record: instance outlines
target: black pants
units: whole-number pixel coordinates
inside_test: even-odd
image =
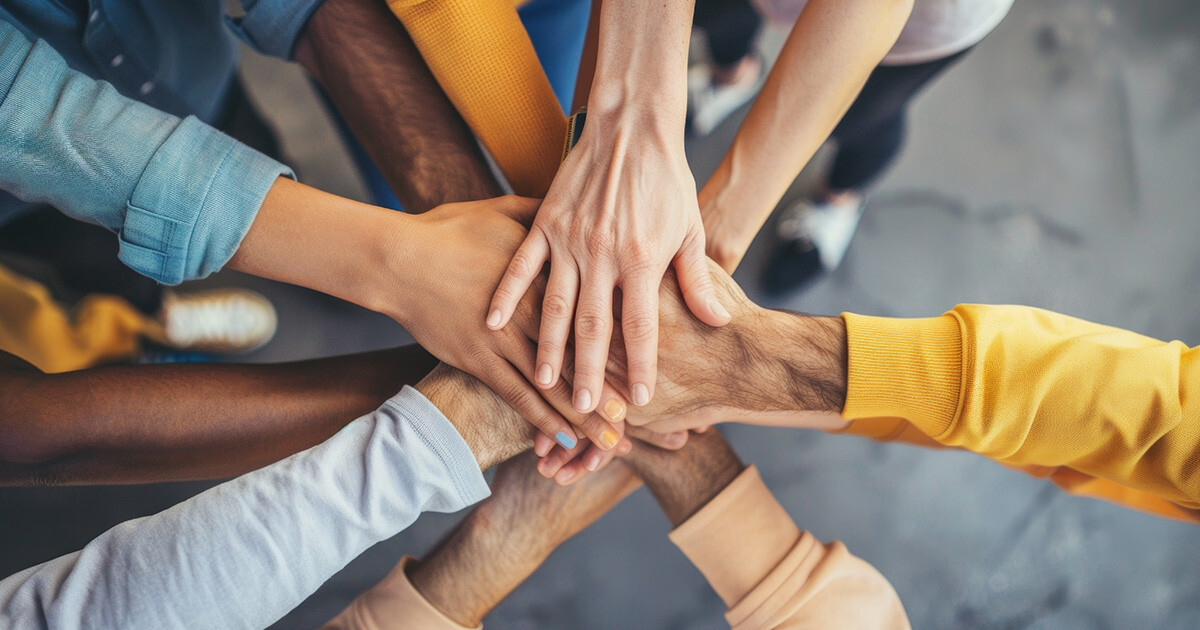
[[[756,36],[764,20],[750,4],[749,0],[696,0],[693,26],[705,32],[713,62],[719,66],[731,66],[750,54]]]
[[[0,251],[12,253],[31,259],[50,268],[56,276],[54,286],[59,300],[72,301],[90,293],[103,293],[121,296],[146,315],[155,314],[161,307],[162,287],[154,280],[130,269],[118,259],[118,241],[110,231],[101,227],[72,219],[47,206],[17,217],[0,228]],[[273,133],[251,103],[239,81],[235,80],[228,92],[224,112],[213,125],[243,143],[272,157],[278,158],[280,152]]]
[[[899,154],[906,136],[908,107],[912,99],[931,81],[967,54],[968,49],[945,58],[915,65],[893,66],[879,66],[873,71],[860,94],[831,135],[839,144],[828,181],[829,188],[836,191],[865,189],[882,175]]]

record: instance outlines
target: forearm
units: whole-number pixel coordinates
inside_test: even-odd
[[[910,13],[912,0],[812,0],[805,6],[761,92],[741,126],[729,151],[700,193],[700,205],[710,228],[730,214],[730,219],[745,223],[749,237],[764,223],[784,192],[836,126],[874,69],[895,42]]]
[[[239,248],[230,261],[229,268],[265,278],[297,285],[340,298],[396,318],[397,293],[403,297],[402,278],[388,272],[395,260],[404,260],[414,249],[415,236],[410,233],[414,217],[340,197],[280,177],[272,186]],[[409,268],[408,263],[400,262],[398,268]]]
[[[353,419],[371,411],[406,384],[414,384],[432,370],[436,361],[417,345],[400,349],[275,365],[200,364],[182,365],[113,366],[55,375],[11,372],[5,383],[4,462],[0,464],[0,484],[93,484],[138,483],[231,477],[251,471],[324,441]]]
[[[369,546],[400,532],[425,511],[456,511],[486,496],[488,491],[471,450],[437,409],[413,390],[407,388],[376,411],[353,422],[320,445],[226,483],[156,515],[120,524],[76,552],[0,581],[0,626],[77,628],[83,623],[106,627],[266,627],[304,600],[332,575]]]
[[[687,444],[680,451],[668,451],[640,442],[625,459],[646,485],[673,526],[677,526],[698,511],[729,484],[746,467],[717,430],[691,436]]]
[[[598,35],[594,73],[588,98],[588,129],[609,133],[632,128],[650,129],[664,140],[681,142],[686,112],[686,87],[687,57],[694,0],[670,0],[661,3],[636,0],[605,0],[599,8]],[[635,141],[646,142],[656,138],[638,137]]]
[[[326,0],[310,20],[297,45],[296,57],[327,90],[340,112],[392,187],[407,212],[423,212],[443,203],[498,197],[502,191],[492,175],[470,131],[440,87],[401,23],[381,3],[370,0]]]

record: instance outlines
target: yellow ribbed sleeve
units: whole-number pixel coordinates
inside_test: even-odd
[[[1079,484],[1076,490],[1123,502],[1148,494],[1190,510],[1200,508],[1200,352],[1179,342],[1164,342],[1126,331],[1028,307],[962,305],[938,318],[902,320],[843,314],[848,336],[849,368],[847,399],[842,415],[848,419],[902,417],[940,444],[972,450],[1014,467],[1044,467],[1059,485],[1070,488],[1068,471],[1076,472],[1080,481],[1090,478],[1112,482]],[[861,432],[883,437],[899,435],[894,421],[867,421]]]
[[[532,197],[544,197],[557,170],[566,128],[566,120],[515,8],[518,4],[508,0],[388,0],[389,8],[403,23],[441,87],[493,158],[516,194]]]

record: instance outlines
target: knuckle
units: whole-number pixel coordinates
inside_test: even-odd
[[[609,232],[601,230],[593,230],[586,235],[583,240],[588,252],[594,257],[600,258],[607,257],[611,257],[613,249],[614,241],[612,236]]]
[[[543,317],[566,318],[570,316],[571,308],[570,302],[564,295],[557,293],[549,293],[544,297],[543,310]]]
[[[536,264],[531,256],[527,253],[523,251],[518,251],[511,260],[509,268],[510,274],[523,278],[536,275],[537,271]]]
[[[576,321],[576,328],[577,336],[587,338],[601,338],[607,329],[608,323],[607,318],[595,312],[582,312],[578,314]]]
[[[652,341],[657,332],[658,321],[656,317],[643,312],[639,312],[631,315],[622,321],[622,333],[627,341],[634,342]]]

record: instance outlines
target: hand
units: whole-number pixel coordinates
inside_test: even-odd
[[[720,299],[731,307],[732,323],[716,329],[702,325],[689,316],[671,277],[662,285],[660,323],[664,331],[659,364],[660,395],[649,406],[629,409],[627,421],[662,433],[704,427],[723,422],[795,426],[831,430],[847,425],[838,415],[844,402],[847,376],[845,329],[841,319],[812,317],[764,309],[751,302],[732,279],[711,262],[710,271]],[[610,378],[621,378],[624,372],[618,344],[614,344],[613,359],[609,364]]]
[[[578,447],[578,440],[567,419],[574,420],[595,446],[607,451],[617,444],[623,432],[624,403],[612,389],[597,390],[605,400],[598,413],[585,417],[571,411],[568,393],[550,394],[555,388],[567,386],[560,381],[543,393],[531,386],[534,362],[534,342],[537,326],[537,310],[526,305],[511,326],[492,331],[481,324],[487,298],[525,232],[521,222],[530,219],[538,201],[509,196],[484,201],[446,204],[424,214],[410,217],[411,225],[397,236],[391,251],[398,255],[383,266],[392,276],[406,278],[406,287],[391,293],[404,299],[389,299],[379,308],[400,322],[420,344],[441,360],[477,376],[538,429],[567,448]]]
[[[707,185],[699,195],[700,208],[707,245],[706,250],[708,256],[727,273],[732,274],[736,269],[745,255],[761,227],[761,222],[748,213],[723,210],[717,200],[717,193],[710,192],[715,188]]]
[[[606,116],[599,112],[589,115],[587,128],[559,171],[525,241],[517,251],[494,296],[486,323],[495,330],[503,327],[546,262],[550,261],[550,276],[543,305],[537,357],[537,385],[552,386],[562,372],[563,360],[573,322],[575,335],[574,409],[588,413],[597,407],[613,324],[614,290],[619,288],[623,299],[622,324],[628,360],[627,381],[632,403],[645,406],[655,392],[658,337],[658,285],[669,266],[676,270],[689,310],[704,323],[720,327],[730,318],[716,297],[706,271],[703,231],[695,198],[695,184],[684,157],[681,133],[618,115]]]

